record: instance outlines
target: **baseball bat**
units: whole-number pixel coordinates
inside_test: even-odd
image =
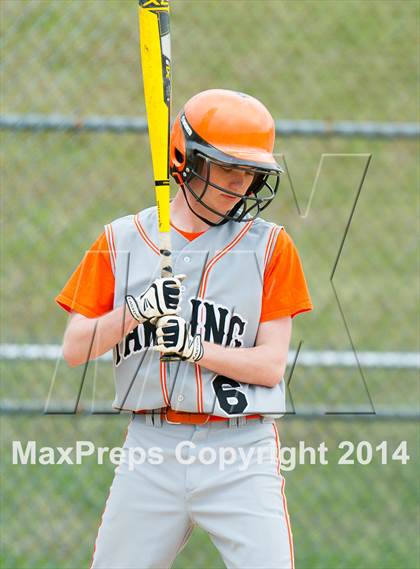
[[[161,277],[173,277],[173,272],[171,255],[170,218],[169,154],[171,98],[171,65],[169,15],[169,2],[165,0],[139,0],[138,14],[139,12],[140,52],[148,128],[152,160],[158,219]],[[171,354],[161,355],[161,361],[180,361],[179,357]]]
[[[170,30],[169,25],[169,2],[165,0],[139,0],[139,9],[140,53],[148,127],[153,169],[158,218],[160,256],[162,277],[169,277],[173,276],[171,256],[170,219],[169,153],[171,94]]]

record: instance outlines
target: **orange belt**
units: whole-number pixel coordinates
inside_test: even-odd
[[[209,422],[224,421],[228,421],[230,418],[202,413],[195,413],[176,411],[168,407],[168,408],[161,410],[161,418],[172,424],[185,424],[200,425]],[[253,415],[246,415],[247,420],[252,419],[258,419],[262,417],[258,413]],[[135,411],[136,414],[146,414],[148,410]]]

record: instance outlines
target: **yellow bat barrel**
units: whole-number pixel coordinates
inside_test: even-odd
[[[169,2],[161,0],[140,0],[139,5],[140,50],[149,135],[152,159],[158,215],[159,231],[163,233],[170,233],[170,214],[169,210],[170,198],[169,175],[169,144],[170,122],[171,88],[170,44],[169,25]],[[165,239],[165,250],[167,246],[167,239]]]

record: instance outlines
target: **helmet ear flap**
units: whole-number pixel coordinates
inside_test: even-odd
[[[186,166],[186,143],[184,134],[180,122],[180,116],[179,114],[173,125],[170,138],[169,169],[172,176],[178,184],[183,183],[182,175]]]
[[[183,179],[182,174],[184,170],[186,161],[183,153],[176,147],[174,147],[171,161],[170,162],[170,172],[176,183],[180,185],[184,183]]]
[[[185,162],[185,157],[183,153],[177,148],[175,148],[174,151],[174,166],[175,166],[180,169],[181,169]]]

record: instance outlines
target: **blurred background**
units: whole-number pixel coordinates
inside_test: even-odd
[[[202,89],[221,87],[245,91],[263,100],[277,121],[276,152],[287,168],[279,194],[265,217],[285,226],[299,249],[316,310],[296,318],[287,377],[289,413],[278,422],[282,445],[294,447],[301,440],[315,447],[324,441],[329,449],[329,465],[300,465],[284,473],[298,568],[414,568],[419,566],[418,479],[417,451],[419,442],[418,269],[418,50],[419,3],[405,1],[198,1],[172,0],[173,113],[191,96]],[[154,204],[152,173],[139,60],[137,6],[135,0],[103,1],[1,0],[2,274],[2,325],[1,478],[2,500],[1,563],[6,568],[86,568],[114,469],[107,460],[101,467],[92,458],[79,466],[12,466],[11,440],[36,440],[40,446],[74,446],[76,440],[91,440],[98,446],[121,446],[129,417],[91,413],[92,393],[100,404],[96,411],[109,410],[114,391],[110,360],[91,363],[87,369],[77,415],[42,415],[48,394],[56,409],[74,409],[82,375],[80,368],[69,370],[60,358],[60,346],[68,317],[53,300],[106,222]],[[197,529],[175,563],[175,569],[220,568],[224,565],[208,536]],[[337,465],[340,441],[371,443],[374,455],[367,464]],[[406,440],[410,459],[405,464],[391,455]],[[387,465],[374,447],[387,440]]]

